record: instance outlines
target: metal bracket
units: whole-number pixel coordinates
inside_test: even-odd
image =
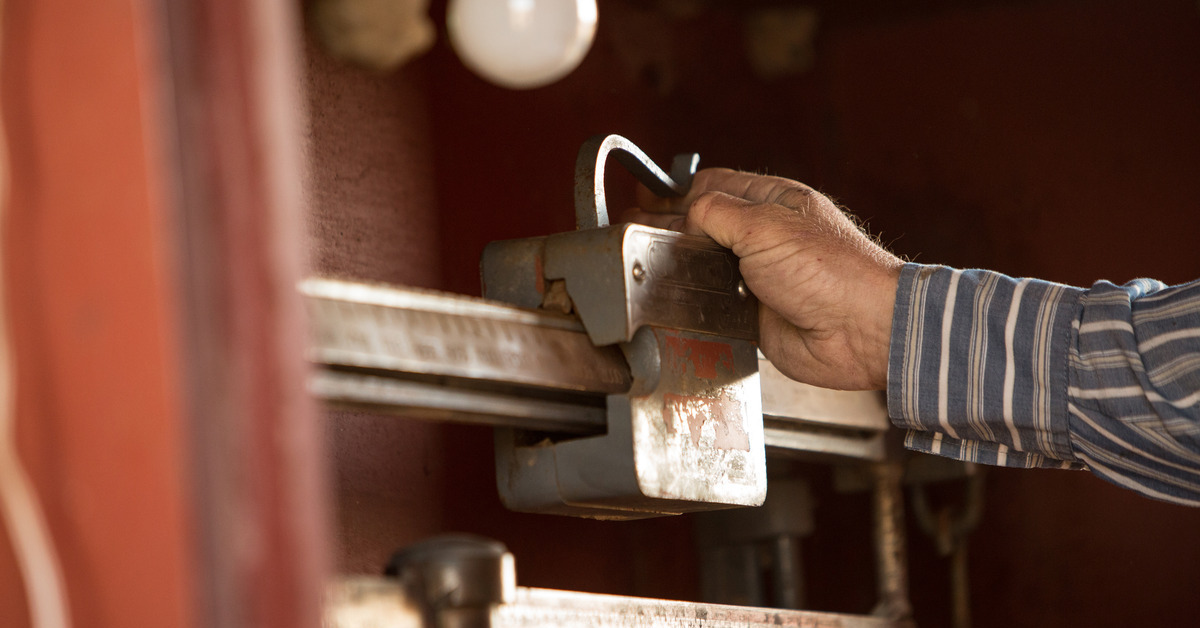
[[[621,345],[634,374],[631,392],[607,396],[607,433],[600,436],[555,441],[530,439],[529,434],[514,430],[497,431],[497,479],[502,501],[513,510],[612,519],[632,519],[733,506],[758,506],[766,496],[766,468],[755,348],[747,342],[654,327],[642,327],[632,342]]]
[[[757,303],[742,281],[736,256],[708,239],[639,225],[609,225],[603,190],[604,163],[610,152],[654,192],[669,197],[686,193],[699,158],[695,154],[677,156],[669,176],[628,140],[615,135],[590,139],[581,149],[577,163],[576,194],[577,231],[524,240],[491,243],[481,260],[485,296],[528,307],[541,306],[551,285],[559,281],[594,345],[619,344],[634,377],[629,392],[606,397],[607,427],[605,435],[554,441],[517,430],[497,431],[498,488],[506,505],[516,510],[612,519],[626,519],[762,503],[766,493],[765,453],[757,354]]]
[[[614,627],[685,626],[700,628],[739,626],[762,628],[789,626],[855,628],[914,628],[912,621],[825,612],[770,609],[516,587],[515,561],[502,544],[477,537],[442,537],[421,543],[397,554],[386,571],[392,577],[350,576],[335,579],[325,593],[323,625],[328,628],[431,627],[521,628],[571,626]]]

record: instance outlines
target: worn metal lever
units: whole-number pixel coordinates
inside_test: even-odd
[[[763,503],[766,492],[765,443],[757,357],[753,342],[757,337],[757,303],[744,289],[736,256],[709,239],[636,224],[610,225],[604,194],[604,167],[610,152],[655,194],[680,197],[689,190],[699,157],[692,154],[676,157],[669,176],[624,137],[609,135],[588,139],[579,153],[576,175],[577,231],[488,244],[481,263],[485,297],[538,308],[555,283],[564,291],[592,343],[598,347],[618,345],[630,369],[629,389],[605,396],[605,433],[558,440],[515,430],[497,431],[497,479],[502,501],[513,510],[612,519],[632,519]]]
[[[610,226],[604,186],[606,161],[610,153],[641,183],[657,195],[663,197],[681,197],[688,192],[699,162],[699,155],[695,153],[678,154],[673,160],[670,174],[666,173],[639,148],[625,137],[614,135],[597,135],[584,142],[577,157],[575,177],[575,206],[578,230]]]

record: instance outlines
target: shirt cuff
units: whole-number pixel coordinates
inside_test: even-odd
[[[907,264],[902,269],[895,304],[889,354],[888,403],[892,423],[909,431],[904,442],[909,448],[971,462],[1020,467],[1082,468],[1071,451],[1067,411],[1068,355],[1072,321],[1077,316],[1081,289],[1033,279],[1016,279],[990,271]]]

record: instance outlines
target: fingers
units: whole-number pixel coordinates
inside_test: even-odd
[[[795,205],[806,204],[812,196],[821,196],[811,188],[801,183],[785,178],[755,174],[719,168],[711,168],[697,172],[687,194],[678,198],[663,198],[655,195],[643,186],[639,186],[637,193],[638,206],[646,211],[664,213],[686,213],[699,197],[708,192],[720,192],[757,203],[783,204],[798,209]]]
[[[687,199],[693,201],[704,192],[717,191],[758,203],[781,203],[781,199],[792,197],[804,198],[816,192],[811,188],[799,182],[784,178],[723,169],[714,168],[700,171],[696,176]]]
[[[636,196],[638,207],[647,212],[660,213],[687,214],[689,208],[701,194],[713,190],[736,194],[737,182],[740,178],[756,176],[726,169],[710,168],[698,172],[694,177],[688,193],[681,197],[660,197],[641,184],[637,185]]]
[[[640,211],[626,214],[626,220],[657,227],[684,231],[690,234],[707,235],[726,247],[739,251],[738,244],[753,233],[758,233],[755,241],[761,244],[781,238],[786,227],[806,220],[810,209],[821,205],[824,197],[807,186],[791,180],[712,167],[698,172],[688,193],[681,198],[667,199],[658,197],[643,187],[637,191]],[[679,216],[685,216],[687,222],[679,222]]]
[[[745,200],[720,192],[705,192],[697,198],[686,215],[671,213],[661,213],[632,208],[622,213],[620,220],[696,235],[706,235],[727,248],[737,250],[735,247],[754,224],[762,225],[761,218],[765,205]]]
[[[684,229],[685,233],[708,236],[726,248],[738,251],[737,245],[752,226],[754,209],[762,205],[722,192],[705,192],[693,202],[689,211]]]

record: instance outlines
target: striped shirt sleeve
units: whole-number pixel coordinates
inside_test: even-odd
[[[888,393],[889,412],[895,425],[907,430],[906,445],[913,449],[973,462],[1006,466],[1087,469],[1111,482],[1158,499],[1200,506],[1200,281],[1174,287],[1143,279],[1121,286],[1101,281],[1088,290],[1032,279],[1016,279],[988,271],[908,264],[903,269],[897,294],[890,350]]]

